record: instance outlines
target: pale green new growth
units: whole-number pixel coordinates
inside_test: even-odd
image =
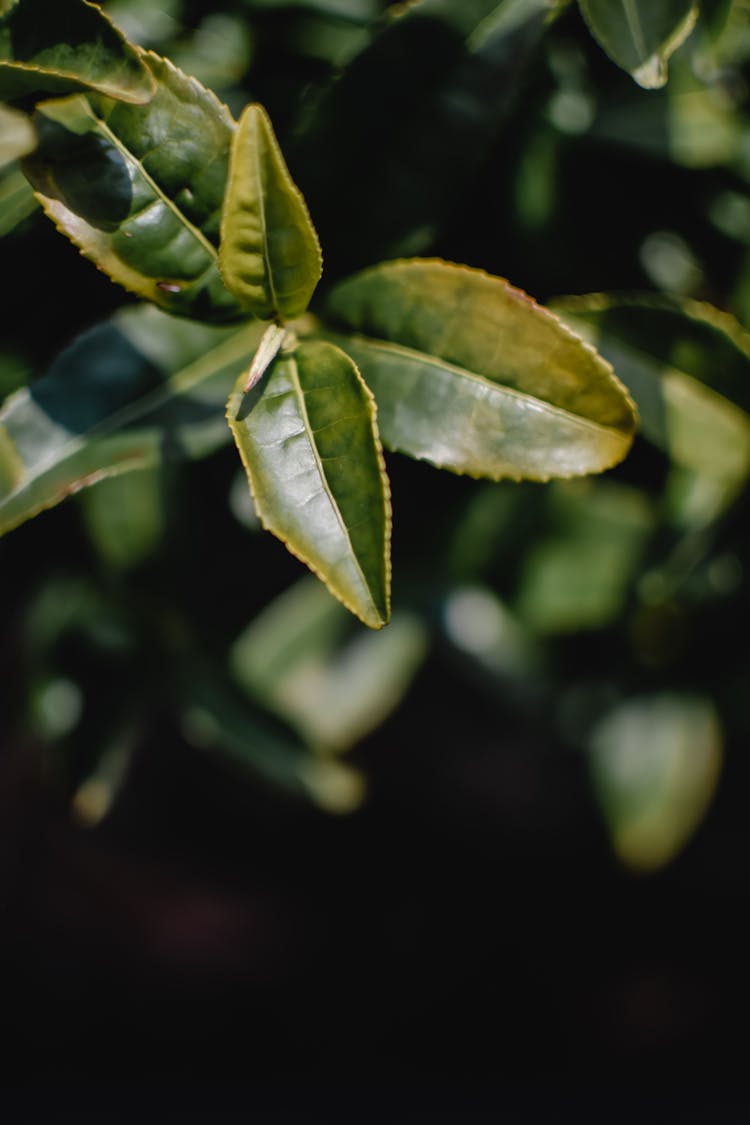
[[[305,312],[322,272],[322,258],[319,243],[302,195],[291,178],[267,115],[261,106],[252,104],[245,109],[240,119],[232,150],[221,224],[220,267],[224,282],[248,313],[264,319],[291,320]]]

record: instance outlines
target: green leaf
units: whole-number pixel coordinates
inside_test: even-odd
[[[113,569],[123,570],[136,566],[155,551],[164,534],[165,517],[164,502],[164,485],[161,468],[155,466],[141,471],[107,477],[82,493],[81,504],[87,531],[100,557]]]
[[[656,870],[672,860],[681,850],[703,818],[715,791],[723,757],[721,725],[711,701],[700,697],[666,694],[632,698],[616,706],[598,722],[590,738],[590,759],[594,788],[617,854],[625,864],[638,870]]]
[[[632,150],[655,161],[671,161],[688,168],[702,168],[731,163],[741,157],[745,126],[741,103],[727,93],[725,79],[707,83],[699,77],[700,70],[694,58],[682,56],[672,63],[668,86],[646,98],[634,87],[627,89],[614,88],[600,99],[595,119],[589,133],[592,138]]]
[[[329,756],[314,753],[290,731],[283,729],[253,708],[227,677],[217,674],[215,666],[195,659],[187,659],[183,664],[180,677],[184,702],[182,727],[187,740],[201,750],[218,752],[293,795],[310,799],[327,812],[345,814],[354,811],[361,803],[365,794],[364,779],[359,771]]]
[[[395,612],[388,629],[377,632],[364,631],[326,592],[319,582],[308,576],[268,605],[245,629],[233,646],[229,660],[236,679],[249,694],[293,725],[307,741],[315,747],[338,751],[346,750],[380,724],[400,701],[427,652],[427,628],[411,613]]]
[[[537,632],[558,633],[603,628],[620,613],[642,560],[647,540],[656,520],[646,496],[639,491],[604,479],[559,483],[547,495],[545,531],[525,558],[515,606],[522,619]]]
[[[674,465],[700,477],[703,482],[703,497],[694,496],[701,509],[693,512],[695,520],[715,518],[736,496],[750,473],[750,335],[730,316],[697,301],[653,296],[626,298],[595,295],[559,299],[554,305],[572,326],[589,337],[614,366],[638,403],[644,437],[668,454]]]
[[[8,106],[0,105],[0,168],[18,158],[25,155],[33,149],[36,142],[34,130],[28,116]]]
[[[0,99],[8,100],[30,94],[58,94],[90,90],[136,104],[147,102],[154,93],[154,81],[138,50],[129,43],[97,4],[84,0],[54,0],[41,11],[38,3],[5,4],[0,10]]]
[[[80,96],[43,103],[35,116],[40,145],[24,166],[47,214],[87,257],[119,284],[174,314],[219,322],[242,318],[242,310],[224,286],[218,271],[219,225],[234,123],[227,109],[209,91],[154,54],[145,55],[158,81],[157,93],[146,106],[132,106],[106,99]]]
[[[112,320],[85,333],[59,356],[45,377],[10,396],[0,412],[0,535],[86,486],[118,473],[155,465],[165,458],[204,456],[228,437],[221,409],[232,386],[257,344],[261,326],[254,324],[235,330],[197,325],[175,320],[150,307],[120,311]]]
[[[700,28],[705,40],[707,58],[719,72],[724,72],[729,68],[740,70],[750,54],[750,13],[744,0],[702,0],[700,11]]]
[[[185,43],[183,19],[183,0],[159,0],[158,5],[151,0],[107,0],[106,8],[109,15],[130,41],[141,47],[147,47],[153,49],[158,45],[169,43],[173,47],[177,47]]]
[[[397,7],[394,16],[396,20],[427,18],[437,20],[454,29],[472,42],[480,41],[496,30],[511,28],[521,25],[531,17],[541,13],[545,19],[549,18],[555,6],[555,0],[412,0],[404,7]]]
[[[538,698],[538,689],[542,673],[542,656],[535,637],[490,588],[484,585],[459,583],[450,586],[443,601],[441,618],[445,635],[464,662],[468,661],[485,675],[489,673],[494,682],[502,681],[506,690],[511,689],[516,704]]]
[[[473,477],[543,480],[601,471],[622,460],[630,446],[636,422],[632,404],[607,363],[549,312],[503,280],[472,269],[432,260],[415,260],[383,264],[347,280],[333,290],[327,306],[333,318],[347,328],[367,336],[336,337],[359,366],[378,403],[380,432],[387,447]]]
[[[579,0],[580,9],[593,35],[611,58],[619,65],[630,73],[638,84],[649,89],[661,87],[667,82],[667,59],[687,37],[695,24],[698,11],[696,0]]]
[[[702,0],[700,7],[700,21],[703,29],[713,37],[720,37],[730,20],[733,9],[745,6],[744,0]]]
[[[0,172],[0,237],[5,236],[37,208],[37,203],[30,184],[17,165],[12,165]]]
[[[263,525],[284,541],[289,550],[309,566],[343,604],[373,629],[382,626],[389,617],[390,552],[390,508],[388,487],[376,428],[374,403],[352,360],[335,346],[318,340],[301,343],[293,353],[281,353],[272,363],[261,382],[247,395],[243,374],[228,402],[227,417],[245,466],[256,509]]]
[[[205,15],[189,36],[175,42],[171,41],[168,48],[170,58],[179,68],[195,77],[205,85],[215,90],[230,90],[233,101],[243,96],[234,88],[241,83],[250,66],[253,52],[253,40],[250,22],[242,13],[231,14],[219,10]]]
[[[291,179],[268,117],[260,105],[251,104],[243,111],[233,143],[221,226],[220,267],[225,284],[249,313],[264,319],[291,320],[305,312],[322,272],[322,259],[319,243],[302,195]]]

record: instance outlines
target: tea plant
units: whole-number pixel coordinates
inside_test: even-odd
[[[47,7],[25,1],[6,11],[0,89],[6,97],[34,96],[35,147],[22,166],[48,216],[105,274],[167,314],[205,323],[242,325],[214,337],[215,347],[197,346],[190,365],[144,395],[136,364],[130,379],[97,387],[97,395],[65,374],[65,404],[60,403],[58,372],[12,400],[3,414],[3,471],[10,485],[2,502],[2,529],[7,530],[69,493],[104,476],[156,463],[168,412],[182,396],[190,403],[241,368],[226,408],[260,519],[368,626],[383,626],[390,613],[390,499],[381,445],[473,477],[543,480],[600,471],[620,461],[631,443],[636,419],[630,401],[607,363],[552,315],[501,279],[440,261],[413,259],[377,265],[333,287],[307,314],[323,268],[319,243],[302,195],[292,180],[264,109],[251,103],[236,122],[214,95],[165,59],[131,46],[94,4],[73,0]],[[34,415],[35,441],[24,440]]]
[[[103,8],[86,0],[5,0],[0,11],[0,231],[21,257],[46,217],[108,278],[129,292],[121,308],[97,325],[74,291],[46,284],[44,257],[33,261],[41,295],[32,317],[40,332],[60,301],[71,310],[69,341],[39,378],[0,356],[0,533],[83,490],[76,513],[107,579],[79,589],[55,572],[27,612],[48,614],[47,647],[76,629],[100,644],[101,620],[128,636],[143,665],[131,698],[118,681],[113,726],[78,776],[116,788],[122,746],[144,737],[157,668],[189,742],[218,747],[333,808],[356,804],[359,781],[335,756],[377,725],[401,697],[435,637],[480,678],[507,673],[500,625],[515,637],[511,696],[520,707],[531,684],[558,736],[559,695],[590,691],[586,721],[559,723],[590,751],[595,786],[619,850],[635,863],[659,862],[685,838],[711,797],[720,749],[716,685],[694,699],[681,681],[642,685],[640,661],[657,661],[652,634],[699,579],[710,598],[714,545],[746,482],[750,463],[750,342],[738,319],[747,321],[748,172],[743,64],[749,52],[745,0],[422,0],[390,6],[371,0],[229,0],[201,20],[195,4],[114,0]],[[481,481],[459,509],[447,477],[429,524],[440,551],[399,562],[404,583],[388,630],[361,633],[317,582],[303,578],[249,621],[246,607],[231,605],[212,659],[205,658],[208,611],[196,593],[145,609],[122,575],[169,544],[176,494],[165,485],[176,463],[206,459],[196,472],[211,473],[211,454],[234,440],[245,491],[232,501],[247,525],[260,519],[363,623],[378,630],[391,616],[391,501],[384,449]],[[608,629],[638,654],[613,701],[598,661],[547,686],[531,654],[535,644]],[[628,787],[608,756],[628,723],[608,722],[610,709],[700,740],[694,759],[652,756]],[[254,589],[259,540],[248,533],[231,559],[217,541],[215,572],[232,590]],[[693,811],[661,850],[650,835],[652,803]],[[607,161],[612,153],[633,159],[631,208]],[[175,544],[166,567],[172,584],[193,560]],[[179,517],[205,519],[206,509],[186,490]],[[635,432],[636,452],[616,477],[595,477],[624,460]],[[495,272],[506,272],[548,302],[540,305]],[[396,533],[420,506],[400,508],[396,480]],[[467,641],[466,620],[485,640]]]

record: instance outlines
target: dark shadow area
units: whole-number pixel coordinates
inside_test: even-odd
[[[473,178],[496,137],[519,89],[519,81],[541,29],[541,18],[531,16],[511,32],[491,35],[470,53],[462,36],[446,17],[445,21],[415,12],[387,27],[303,116],[303,125],[290,144],[289,163],[306,196],[325,249],[328,280],[368,264],[376,256],[418,253],[428,247],[461,187]]]
[[[59,200],[75,214],[97,229],[112,233],[130,215],[132,200],[132,181],[126,161],[113,145],[101,137],[89,134],[79,135],[42,113],[35,116],[39,147],[24,165],[25,171],[36,190],[50,198]]]

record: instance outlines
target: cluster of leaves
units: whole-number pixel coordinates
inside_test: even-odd
[[[258,104],[247,105],[237,123],[213,94],[162,57],[135,48],[86,0],[54,5],[55,19],[39,22],[38,6],[17,2],[5,16],[6,53],[0,90],[7,96],[43,95],[31,121],[37,140],[23,167],[45,211],[59,229],[116,282],[170,314],[210,323],[268,322],[249,370],[240,375],[229,399],[227,417],[241,454],[259,516],[367,626],[381,627],[390,615],[390,502],[381,444],[471,476],[542,479],[597,471],[620,461],[632,439],[635,413],[608,366],[555,319],[505,282],[441,262],[412,260],[381,265],[334,288],[323,308],[324,324],[301,325],[322,272],[322,253],[302,195],[291,178],[267,115]],[[117,412],[128,411],[128,438],[122,440],[123,416],[90,409],[87,433],[64,421],[77,449],[66,443],[51,465],[51,440],[38,437],[28,451],[21,436],[47,384],[13,400],[3,415],[3,469],[10,485],[1,507],[4,531],[82,484],[125,469],[153,464],[155,446],[132,434],[133,415],[152,411],[151,401],[117,399]],[[88,396],[67,379],[66,395],[79,417]],[[60,89],[86,92],[49,100]],[[343,330],[335,337],[326,330],[333,322]],[[105,428],[117,441],[101,442]]]
[[[741,143],[743,2],[677,0],[420,0],[382,12],[380,3],[254,0],[225,4],[224,51],[251,31],[246,59],[221,61],[205,17],[191,33],[176,2],[160,5],[162,25],[149,4],[124,0],[107,5],[128,39],[88,0],[6,1],[0,8],[1,159],[0,229],[21,241],[35,200],[84,255],[147,305],[125,307],[70,343],[42,376],[10,394],[0,416],[0,532],[92,484],[81,501],[88,534],[106,564],[124,574],[150,556],[164,537],[164,479],[175,459],[205,458],[234,436],[254,501],[234,499],[244,521],[269,527],[366,624],[378,628],[390,618],[390,493],[381,446],[473,478],[543,481],[598,472],[620,462],[632,444],[637,402],[642,439],[666,465],[657,487],[636,478],[575,485],[479,485],[446,533],[439,564],[425,558],[410,576],[387,632],[359,635],[320,587],[303,579],[233,639],[226,682],[197,663],[166,621],[157,641],[138,613],[135,627],[177,667],[184,729],[196,744],[217,744],[337,808],[356,804],[359,782],[334,756],[376,725],[403,694],[437,631],[480,676],[549,684],[530,655],[538,639],[613,627],[645,637],[647,620],[671,611],[685,578],[711,566],[714,539],[744,486],[750,465],[750,406],[745,400],[750,344],[738,322],[695,298],[713,296],[743,317],[744,288],[702,273],[684,237],[646,228],[635,267],[609,228],[602,252],[619,266],[594,272],[594,284],[629,286],[645,277],[650,294],[560,298],[549,311],[494,274],[499,267],[541,294],[590,287],[584,269],[575,270],[577,205],[562,196],[577,158],[612,146],[686,170],[719,167],[724,177],[706,209],[741,247],[749,240]],[[616,700],[595,688],[573,737],[590,745],[595,778],[619,848],[633,863],[659,862],[677,848],[711,797],[720,742],[713,701],[668,692],[641,697],[625,685]],[[700,754],[645,757],[641,773],[615,768],[639,706],[648,724],[699,738]],[[458,218],[469,189],[499,173],[508,220]],[[250,93],[259,86],[285,127],[288,168],[265,111],[249,97],[243,71],[254,48]],[[106,617],[99,598],[72,596],[62,632]],[[94,771],[94,794],[122,760],[123,718]],[[492,272],[449,264],[455,245],[467,246]],[[663,808],[691,809],[665,838]],[[248,697],[288,724],[284,734],[248,706]],[[638,85],[608,66],[585,29]],[[287,66],[296,83],[292,95],[277,85]],[[639,244],[625,222],[622,245]],[[197,79],[214,80],[223,102]]]

